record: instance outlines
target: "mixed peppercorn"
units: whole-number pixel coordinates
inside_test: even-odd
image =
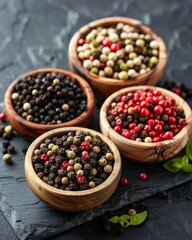
[[[38,176],[40,178],[46,183],[56,188],[64,190],[69,190],[73,191],[90,189],[95,187],[100,184],[106,180],[113,170],[113,154],[107,144],[98,136],[94,136],[88,132],[78,131],[72,131],[59,137],[54,137],[51,139],[46,139],[34,152],[32,159],[34,169]]]
[[[186,125],[186,121],[184,112],[182,107],[176,105],[175,99],[164,96],[161,91],[148,89],[140,89],[140,90],[129,92],[121,96],[116,97],[112,103],[109,110],[107,119],[112,128],[118,133],[124,137],[134,141],[151,143],[152,142],[158,142],[171,139]]]
[[[136,28],[132,26],[123,23],[119,23],[116,25],[104,28],[102,27],[97,27],[96,29],[92,29],[84,38],[80,38],[78,42],[77,51],[78,57],[81,61],[83,66],[91,72],[100,76],[105,77],[124,80],[131,79],[135,78],[148,72],[155,67],[158,62],[159,54],[159,46],[157,41],[151,38],[151,36],[142,32],[140,28]]]
[[[0,127],[0,137],[4,138],[3,139],[2,143],[3,149],[2,154],[3,152],[3,158],[4,162],[8,163],[8,164],[12,163],[12,157],[11,155],[15,153],[15,148],[10,142],[11,138],[13,134],[14,129],[13,128],[11,125],[7,125],[6,122],[6,114],[2,112],[0,112],[0,118],[1,122]]]
[[[85,94],[80,87],[76,79],[66,76],[62,74],[57,74],[53,72],[42,72],[26,78],[22,78],[15,86],[14,91],[12,95],[12,100],[13,106],[18,115],[27,120],[33,122],[43,124],[60,124],[71,120],[79,116],[82,112],[86,110],[87,106],[87,102]]]

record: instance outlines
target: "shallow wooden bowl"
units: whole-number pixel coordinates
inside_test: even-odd
[[[115,143],[119,150],[122,155],[131,160],[142,162],[152,162],[163,161],[172,157],[178,153],[182,149],[183,149],[189,139],[191,131],[191,127],[192,115],[191,109],[187,103],[180,97],[174,93],[165,89],[157,87],[149,86],[134,86],[136,87],[131,87],[120,90],[108,97],[103,104],[100,111],[100,127],[103,134],[109,138]],[[176,104],[182,107],[184,111],[187,124],[178,134],[173,137],[173,139],[160,142],[156,143],[150,143],[138,142],[127,139],[122,136],[113,130],[107,120],[107,114],[110,106],[114,98],[128,92],[133,91],[139,89],[153,89],[160,90],[163,95],[170,97],[176,100]]]
[[[117,17],[110,17],[101,19],[91,22],[84,26],[75,33],[70,41],[68,53],[70,67],[73,72],[76,72],[85,78],[90,82],[94,89],[97,96],[103,99],[107,98],[110,95],[116,91],[123,88],[138,85],[155,85],[161,77],[162,77],[167,60],[166,48],[164,43],[162,39],[156,34],[154,30],[137,20],[129,18]],[[93,29],[99,26],[105,27],[113,25],[120,22],[131,25],[141,29],[144,33],[148,34],[155,40],[159,43],[159,61],[155,68],[150,71],[149,72],[131,80],[123,80],[101,77],[92,73],[83,67],[77,55],[77,51],[76,51],[78,43],[79,38],[83,37]]]
[[[72,212],[89,210],[98,206],[107,200],[113,193],[118,185],[121,173],[121,158],[118,150],[114,143],[106,137],[100,133],[90,129],[77,127],[67,127],[64,128],[52,130],[46,133],[37,138],[30,146],[26,154],[25,161],[25,172],[28,183],[33,192],[43,201],[49,205],[57,209],[64,211],[68,211]],[[34,151],[45,139],[54,137],[55,136],[60,136],[65,133],[71,131],[78,131],[76,130],[87,131],[94,135],[99,135],[104,142],[108,144],[113,153],[114,157],[114,164],[112,173],[110,175],[103,183],[92,189],[80,191],[69,191],[57,189],[48,185],[41,180],[36,174],[33,167],[32,162],[32,158]]]
[[[33,139],[37,137],[47,131],[57,128],[73,126],[80,126],[84,127],[88,126],[89,123],[94,113],[95,107],[95,98],[92,90],[90,86],[84,79],[77,75],[73,73],[69,72],[65,70],[53,68],[43,68],[45,69],[40,69],[29,72],[14,80],[7,90],[5,95],[4,102],[6,114],[9,121],[16,131],[21,135],[29,139]],[[41,72],[53,72],[63,74],[70,77],[75,78],[78,82],[81,88],[86,95],[87,97],[87,109],[80,115],[74,119],[70,121],[61,124],[57,124],[47,125],[34,123],[26,120],[17,114],[12,104],[12,99],[11,97],[14,90],[14,88],[16,84],[21,78],[25,78],[30,76],[34,74],[40,73]]]

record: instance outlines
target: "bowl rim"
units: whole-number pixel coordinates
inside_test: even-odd
[[[162,145],[168,145],[183,137],[187,134],[189,134],[190,129],[190,125],[192,122],[192,111],[190,107],[186,101],[178,95],[166,89],[159,87],[147,85],[141,85],[139,86],[127,87],[120,90],[112,94],[106,99],[101,107],[100,112],[100,122],[101,124],[101,120],[105,125],[107,129],[107,135],[110,139],[111,134],[112,135],[120,142],[122,142],[126,144],[129,144],[129,146],[136,146],[136,145],[142,149],[145,148],[152,147],[156,147]],[[183,108],[185,115],[188,114],[185,118],[187,122],[187,124],[181,129],[179,133],[175,135],[172,139],[158,142],[147,143],[143,142],[138,142],[128,139],[124,137],[118,133],[112,128],[107,120],[107,113],[108,109],[114,98],[128,92],[136,90],[140,90],[138,89],[152,89],[157,90],[162,92],[162,94],[175,99],[177,104]]]
[[[92,111],[95,107],[95,97],[92,89],[88,82],[78,75],[69,71],[63,69],[55,68],[42,68],[34,70],[28,72],[21,75],[12,82],[9,86],[5,94],[4,100],[5,110],[6,112],[10,112],[17,122],[22,122],[22,124],[29,128],[33,128],[37,130],[42,130],[43,127],[46,131],[55,128],[61,127],[65,127],[67,123],[67,125],[74,125],[75,123],[84,121],[91,113]],[[14,90],[14,88],[17,82],[18,82],[23,78],[24,78],[43,72],[53,72],[63,74],[66,76],[69,76],[76,79],[80,87],[87,97],[87,109],[78,116],[75,118],[69,121],[59,124],[44,124],[36,123],[28,121],[17,114],[12,104],[12,100],[11,96]]]
[[[75,68],[85,76],[86,76],[92,80],[99,83],[102,81],[109,84],[120,86],[125,84],[126,83],[133,84],[137,83],[137,85],[142,84],[145,78],[146,80],[147,78],[146,83],[149,78],[151,78],[158,68],[164,68],[166,64],[167,60],[166,46],[162,38],[151,28],[140,21],[136,19],[116,16],[117,17],[108,17],[95,20],[81,27],[72,37],[70,41],[68,50],[69,62],[71,61],[74,66],[75,64]],[[153,68],[148,72],[137,77],[133,79],[123,80],[110,78],[102,77],[91,72],[83,67],[81,62],[77,55],[77,51],[76,50],[78,43],[79,38],[83,35],[87,34],[89,32],[94,28],[98,26],[110,26],[110,24],[115,24],[119,23],[120,22],[134,26],[140,27],[143,32],[145,33],[149,33],[151,37],[159,43],[159,61],[155,67]]]
[[[121,157],[119,151],[113,142],[101,133],[97,131],[88,128],[80,127],[63,127],[65,128],[55,129],[51,130],[41,135],[36,139],[32,142],[27,151],[25,157],[25,174],[28,182],[28,172],[32,176],[33,180],[38,186],[42,186],[46,191],[63,196],[74,196],[79,197],[83,195],[90,195],[94,193],[96,193],[105,188],[110,184],[114,182],[119,177],[120,179],[122,165],[121,161]],[[112,151],[114,156],[114,160],[113,170],[107,179],[102,183],[94,188],[85,190],[73,191],[69,191],[55,188],[42,181],[37,175],[33,167],[32,162],[32,156],[34,151],[46,138],[61,135],[65,133],[66,132],[73,131],[77,131],[77,130],[90,132],[91,134],[100,136],[103,141],[106,142]]]

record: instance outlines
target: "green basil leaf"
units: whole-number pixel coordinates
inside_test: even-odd
[[[192,160],[192,142],[190,139],[187,143],[186,148],[186,154],[188,158],[188,159]]]
[[[175,162],[171,164],[175,169],[181,170],[182,168],[182,166],[180,162]]]
[[[184,166],[189,163],[189,160],[187,156],[185,155],[184,155],[181,160],[181,165]]]
[[[170,160],[163,164],[163,167],[167,170],[171,172],[174,172],[175,173],[180,171],[182,167],[181,168],[177,168],[176,166],[176,168],[172,165],[175,163],[181,163],[182,158],[176,157],[178,158],[174,158]]]
[[[143,211],[145,212],[142,212],[131,217],[130,221],[130,225],[138,225],[145,221],[145,220],[147,216],[147,211]]]
[[[131,225],[129,221],[125,221],[126,225],[124,227],[126,228]]]
[[[119,217],[118,216],[114,216],[108,220],[113,223],[118,223],[119,221]]]
[[[187,165],[183,166],[183,171],[190,173],[192,173],[192,164],[185,164]]]
[[[120,215],[119,220],[126,221],[130,219],[132,217],[129,215],[125,214],[121,216]]]
[[[120,220],[119,221],[120,224],[123,228],[125,225],[124,221]]]

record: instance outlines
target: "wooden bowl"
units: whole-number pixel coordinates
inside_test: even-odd
[[[49,205],[57,209],[64,211],[68,211],[72,212],[89,210],[98,206],[107,200],[113,193],[118,185],[121,173],[121,158],[118,150],[116,146],[110,140],[100,133],[90,129],[77,127],[67,127],[64,128],[52,130],[42,135],[35,140],[30,146],[26,154],[25,161],[25,172],[28,183],[33,192],[43,201]],[[48,185],[41,180],[36,174],[33,167],[32,162],[32,158],[34,151],[45,139],[54,137],[55,136],[60,136],[65,133],[71,131],[77,131],[77,130],[90,132],[93,135],[99,135],[104,142],[108,144],[113,153],[114,157],[114,163],[112,172],[106,180],[101,184],[94,188],[86,190],[80,191],[69,191],[57,189]]]
[[[187,103],[180,97],[174,93],[165,89],[157,87],[147,86],[134,86],[136,87],[131,87],[120,90],[108,97],[101,107],[100,114],[100,124],[101,132],[115,143],[119,150],[122,155],[131,160],[142,162],[147,162],[145,163],[152,162],[163,161],[172,157],[178,153],[182,149],[183,149],[189,139],[191,131],[191,126],[192,114],[191,109]],[[184,111],[186,120],[187,120],[187,125],[177,134],[173,138],[173,139],[155,143],[150,143],[138,142],[131,140],[125,138],[113,130],[107,120],[107,115],[109,108],[115,97],[116,97],[128,92],[137,90],[139,89],[153,89],[161,91],[163,95],[170,97],[176,100],[176,104],[182,107]]]
[[[89,81],[98,97],[105,99],[114,92],[120,89],[127,87],[138,85],[155,85],[161,77],[162,77],[167,60],[166,48],[164,43],[162,39],[156,34],[154,30],[137,20],[129,18],[117,17],[111,17],[109,18],[105,18],[94,21],[84,26],[78,31],[74,34],[70,42],[69,47],[68,54],[70,67],[72,71],[78,73]],[[83,67],[77,55],[77,51],[76,51],[78,43],[79,38],[83,37],[93,29],[99,26],[105,27],[113,25],[119,23],[119,22],[140,28],[144,33],[148,34],[155,40],[159,43],[159,61],[157,65],[149,72],[131,80],[123,80],[101,77],[92,73]]]
[[[21,135],[29,139],[33,139],[37,137],[47,131],[57,128],[73,126],[80,126],[84,127],[88,126],[89,123],[94,113],[95,107],[95,98],[92,90],[90,86],[84,79],[77,75],[73,73],[69,72],[65,70],[53,68],[43,68],[45,69],[40,69],[29,72],[14,80],[7,90],[5,95],[4,102],[6,114],[9,121],[16,131]],[[87,97],[87,109],[80,115],[74,119],[70,121],[60,124],[55,124],[49,125],[39,124],[25,120],[25,119],[18,115],[13,107],[12,103],[12,99],[11,97],[14,90],[14,88],[16,84],[21,78],[25,78],[30,76],[34,74],[40,73],[42,72],[53,72],[63,74],[70,77],[75,78],[78,82],[81,88],[86,95]]]

